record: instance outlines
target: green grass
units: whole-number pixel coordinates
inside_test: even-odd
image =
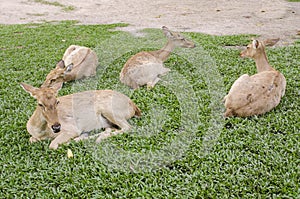
[[[145,30],[145,37],[135,37],[127,33],[110,30],[125,24],[82,26],[70,21],[57,24],[0,25],[0,65],[1,69],[0,88],[1,125],[0,134],[1,157],[0,178],[0,198],[299,198],[300,194],[299,108],[300,102],[299,77],[300,43],[296,42],[293,46],[268,48],[267,52],[270,63],[284,74],[287,80],[286,94],[277,108],[264,115],[256,117],[222,119],[224,108],[220,101],[236,79],[243,73],[254,74],[255,70],[254,61],[247,59],[238,58],[239,50],[224,46],[246,46],[253,35],[213,36],[196,33],[184,33],[198,45],[195,49],[176,49],[165,65],[173,70],[149,92],[145,87],[133,92],[119,82],[118,77],[123,65],[130,56],[142,50],[156,49],[162,46],[166,41],[160,30],[152,29]],[[54,151],[48,149],[50,141],[29,144],[29,135],[26,130],[26,123],[36,106],[36,101],[18,85],[21,81],[37,86],[41,85],[46,75],[62,57],[65,50],[71,44],[83,45],[92,48],[97,54],[100,62],[96,77],[65,84],[59,95],[63,95],[89,89],[115,89],[128,95],[143,110],[143,118],[131,118],[132,131],[113,137],[96,146],[92,140],[78,143],[72,142]],[[68,148],[74,152],[74,159],[68,159],[66,154]]]

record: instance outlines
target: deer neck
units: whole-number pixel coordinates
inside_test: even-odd
[[[50,87],[51,85],[51,80],[47,79],[46,79],[41,86],[42,87]]]
[[[154,51],[155,56],[160,60],[163,62],[167,60],[172,52],[175,48],[175,46],[171,41],[167,41],[169,42],[161,49],[156,51]]]
[[[42,113],[41,109],[38,107],[37,107],[33,114],[30,118],[28,122],[28,126],[29,124],[32,128],[36,129],[40,129],[40,131],[44,131],[48,128],[47,126],[47,122]]]
[[[47,76],[46,79],[41,86],[42,87],[50,87],[56,83],[59,82],[63,83],[64,82],[63,77],[64,77],[63,74],[62,69],[58,69],[57,68],[53,69]]]
[[[267,71],[274,70],[269,64],[267,57],[265,52],[264,52],[260,54],[255,57],[254,58],[256,65],[257,70],[258,72]]]

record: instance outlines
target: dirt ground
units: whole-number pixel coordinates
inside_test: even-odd
[[[284,45],[292,43],[295,38],[299,38],[300,30],[300,2],[288,2],[284,0],[215,0],[211,1],[205,0],[158,0],[154,1],[144,0],[87,0],[83,1],[75,0],[0,0],[0,24],[22,24],[32,22],[54,21],[65,20],[77,20],[84,24],[127,23],[131,25],[122,29],[134,33],[143,28],[160,28],[164,25],[173,30],[180,31],[188,31],[199,32],[217,35],[251,33],[260,35],[264,38],[271,37],[280,37],[281,41],[278,45]],[[66,6],[72,6],[71,8]]]

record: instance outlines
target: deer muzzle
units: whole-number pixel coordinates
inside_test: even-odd
[[[51,127],[54,133],[56,133],[60,132],[61,128],[61,124],[57,123],[56,123],[51,126]]]
[[[243,51],[241,52],[240,53],[240,57],[243,58],[245,57],[245,52]]]

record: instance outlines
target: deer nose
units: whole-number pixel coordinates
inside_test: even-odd
[[[188,48],[195,48],[197,46],[195,44],[191,44]]]
[[[56,133],[60,132],[61,128],[61,125],[59,123],[55,123],[55,124],[51,126],[52,129],[54,133]]]
[[[190,44],[189,44],[188,48],[195,48],[196,46],[196,44],[192,43]]]

